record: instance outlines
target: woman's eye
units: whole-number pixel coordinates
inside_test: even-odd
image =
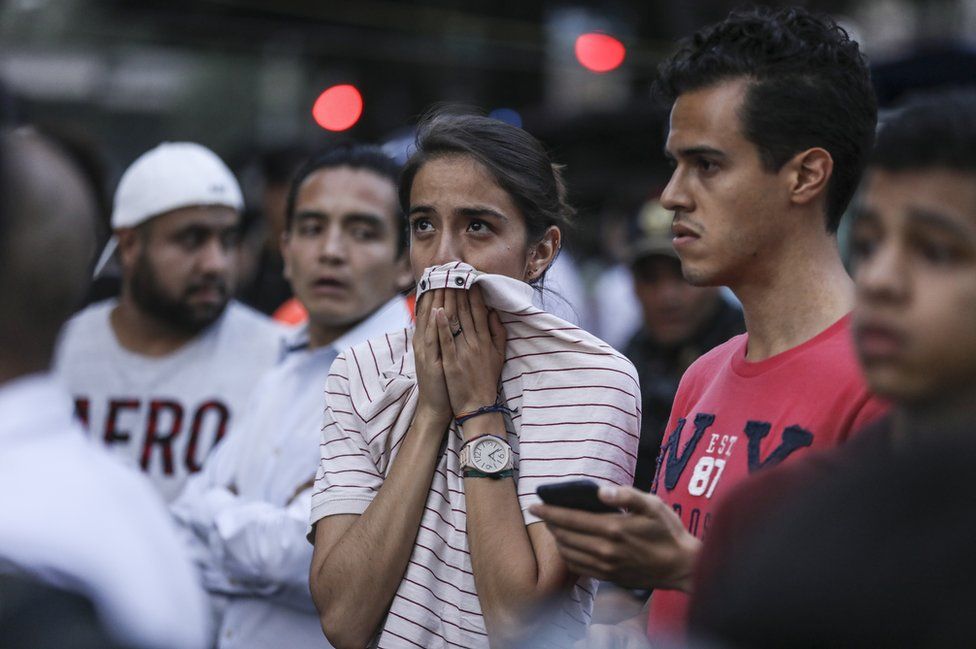
[[[432,223],[427,219],[417,219],[412,223],[412,227],[415,231],[420,232],[424,232],[432,229]]]
[[[469,230],[473,232],[487,232],[489,229],[488,225],[483,221],[472,221],[469,225]]]

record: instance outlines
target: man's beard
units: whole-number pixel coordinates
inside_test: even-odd
[[[131,295],[137,306],[155,319],[178,331],[194,335],[205,329],[221,316],[228,302],[228,289],[225,281],[220,278],[204,278],[194,281],[185,289],[180,297],[175,299],[166,293],[160,286],[156,272],[148,260],[148,255],[142,254],[136,264],[131,281]],[[188,298],[202,288],[214,288],[220,291],[223,299],[217,305],[191,305]]]

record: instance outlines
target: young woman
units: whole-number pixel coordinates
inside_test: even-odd
[[[597,338],[531,306],[532,285],[540,281],[560,249],[561,229],[570,214],[560,176],[540,144],[523,130],[480,116],[440,114],[427,118],[418,129],[417,150],[401,175],[400,202],[410,221],[410,257],[419,292],[416,329],[388,335],[339,355],[328,382],[322,456],[312,514],[315,547],[310,582],[326,635],[336,647],[461,646],[566,646],[584,633],[592,606],[594,582],[569,574],[550,533],[529,512],[538,484],[586,477],[609,485],[631,483],[639,428],[639,389],[631,363]]]

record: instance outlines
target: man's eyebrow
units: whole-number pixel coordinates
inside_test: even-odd
[[[342,219],[344,223],[353,222],[357,222],[380,227],[384,226],[385,222],[382,216],[378,214],[366,212],[353,212],[343,215]]]
[[[295,220],[312,218],[319,219],[324,219],[328,218],[328,215],[322,212],[316,210],[306,209],[297,212],[294,217]]]
[[[973,238],[972,232],[967,228],[960,224],[957,219],[943,213],[923,208],[913,207],[909,207],[907,214],[907,218],[910,223],[923,225],[937,228],[945,231],[958,238],[968,240]]]
[[[697,146],[687,147],[678,149],[677,154],[678,157],[691,157],[707,155],[708,156],[725,158],[727,156],[725,152],[713,147],[702,145]],[[665,155],[674,160],[674,155],[665,150]]]

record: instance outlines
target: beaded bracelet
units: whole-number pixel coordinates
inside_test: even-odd
[[[517,411],[500,404],[496,403],[491,405],[481,407],[476,410],[456,416],[455,418],[455,422],[459,427],[466,421],[472,418],[482,415],[496,412],[513,414]]]

